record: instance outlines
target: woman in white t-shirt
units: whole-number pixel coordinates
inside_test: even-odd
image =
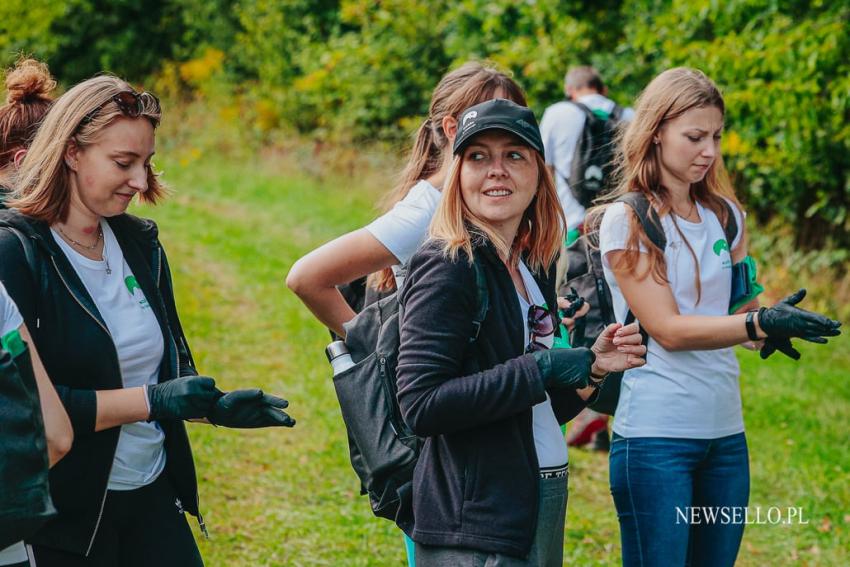
[[[139,92],[115,76],[103,75],[78,83],[54,102],[40,126],[16,175],[14,190],[0,219],[0,278],[20,310],[73,427],[74,444],[59,466],[50,471],[51,497],[59,513],[26,540],[39,567],[82,565],[93,567],[120,565],[201,566],[203,562],[184,512],[195,515],[204,530],[193,459],[184,420],[203,420],[226,427],[294,426],[294,421],[282,410],[288,402],[255,389],[221,392],[212,378],[198,375],[177,314],[169,265],[155,223],[125,213],[134,198],[153,204],[165,194],[151,163],[161,111],[158,99],[149,92]]]
[[[72,446],[73,433],[68,416],[48,377],[17,307],[8,294],[4,286],[0,282],[0,337],[17,330],[28,346],[30,354],[40,402],[47,446],[49,463],[51,467],[66,455]],[[29,557],[22,541],[4,549],[0,549],[0,566],[22,566],[29,565]]]
[[[369,285],[379,292],[388,292],[400,287],[403,281],[405,264],[426,239],[428,228],[441,197],[441,189],[452,161],[451,147],[457,132],[460,112],[473,105],[493,98],[506,98],[522,105],[526,104],[523,91],[511,78],[499,71],[476,62],[469,62],[445,75],[433,91],[428,117],[419,128],[415,143],[398,185],[388,197],[391,208],[371,224],[330,241],[298,260],[290,270],[286,282],[321,322],[339,336],[345,337],[343,324],[353,318],[355,313],[337,287],[371,274]],[[412,542],[407,538],[408,561],[413,566]]]
[[[790,337],[801,337],[818,342],[838,333],[839,322],[793,307],[802,297],[802,291],[771,308],[760,308],[756,301],[729,315],[732,265],[747,256],[747,241],[743,214],[728,179],[718,150],[726,108],[718,88],[700,71],[677,67],[661,74],[649,84],[637,102],[634,121],[628,126],[621,144],[623,177],[612,199],[633,191],[644,194],[657,214],[667,243],[663,250],[651,243],[632,209],[620,201],[606,206],[600,228],[600,250],[618,321],[624,322],[630,309],[648,336],[647,365],[625,373],[614,423],[610,462],[611,488],[620,521],[623,565],[676,567],[686,565],[733,566],[743,534],[743,511],[749,495],[748,457],[738,380],[739,368],[732,346],[739,344],[761,349],[764,357],[776,349],[791,353]],[[691,522],[691,509],[726,511],[732,520]],[[734,241],[727,244],[724,230],[731,209],[738,231]]]

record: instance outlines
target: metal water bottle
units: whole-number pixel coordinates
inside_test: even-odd
[[[329,344],[325,350],[326,355],[333,369],[334,377],[355,365],[344,342],[340,340],[338,340]]]

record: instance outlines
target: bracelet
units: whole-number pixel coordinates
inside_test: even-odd
[[[591,369],[590,376],[589,374],[590,379],[588,382],[589,386],[597,389],[601,387],[605,381],[609,373],[604,373],[601,375],[595,375]]]
[[[755,341],[761,340],[757,334],[754,320],[754,316],[757,311],[748,311],[746,315],[745,324],[748,337],[750,340]]]

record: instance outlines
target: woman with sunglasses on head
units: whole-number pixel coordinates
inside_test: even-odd
[[[111,76],[98,76],[76,85],[53,104],[21,164],[7,210],[0,214],[0,225],[17,229],[23,238],[0,229],[0,279],[16,302],[73,425],[75,446],[50,473],[51,495],[59,514],[30,539],[36,564],[43,566],[184,566],[203,564],[183,511],[197,516],[202,529],[195,470],[183,420],[198,419],[229,427],[258,427],[295,424],[282,410],[287,402],[256,389],[222,393],[210,377],[198,376],[177,315],[168,264],[154,223],[125,213],[133,197],[155,204],[165,192],[151,166],[157,125],[161,115],[159,101],[150,93],[136,93],[127,83]]]
[[[676,567],[686,565],[733,566],[743,534],[743,521],[698,522],[691,526],[678,515],[694,508],[744,512],[749,494],[748,452],[741,407],[738,364],[731,346],[764,340],[763,358],[777,349],[792,355],[791,336],[826,343],[822,337],[838,335],[839,322],[794,307],[805,292],[800,292],[773,307],[759,309],[755,301],[730,316],[733,265],[748,255],[744,216],[727,177],[719,151],[725,111],[724,101],[716,85],[701,72],[683,67],[663,72],[650,83],[640,97],[621,144],[622,182],[611,199],[640,197],[650,204],[649,217],[667,239],[664,248],[653,243],[631,208],[619,202],[605,206],[600,229],[600,249],[618,320],[625,321],[630,310],[648,335],[647,365],[626,372],[614,420],[610,462],[611,489],[619,517],[624,565]],[[738,226],[733,242],[727,242],[726,229],[731,222]]]
[[[556,328],[554,272],[565,223],[551,176],[545,165],[540,132],[531,110],[499,98],[473,106],[462,113],[453,147],[454,157],[430,231],[430,239],[413,257],[400,298],[399,403],[406,423],[425,441],[414,473],[413,492],[417,565],[506,565],[561,566],[567,494],[567,447],[559,425],[569,420],[586,405],[576,390],[599,385],[607,373],[641,365],[644,351],[637,326],[610,325],[591,349],[551,349]],[[481,299],[482,280],[486,283],[488,309],[476,334],[473,329]]]

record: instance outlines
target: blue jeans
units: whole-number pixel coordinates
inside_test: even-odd
[[[744,523],[735,517],[735,509],[741,515],[748,502],[749,490],[748,449],[744,433],[714,439],[642,438],[624,438],[614,433],[610,453],[610,485],[620,524],[623,563],[624,567],[733,566],[742,540]]]

